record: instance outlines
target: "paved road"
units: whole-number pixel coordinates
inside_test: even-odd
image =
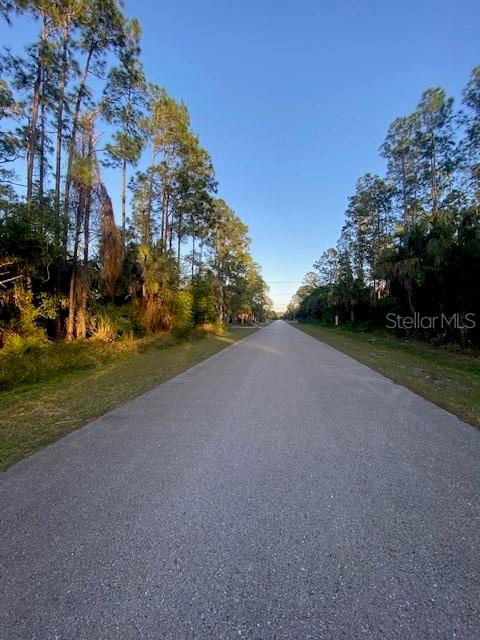
[[[479,541],[480,432],[331,348],[279,321],[183,374],[115,410],[1,475],[0,588],[0,636],[2,640],[219,639],[226,638],[277,639],[478,639],[480,635]]]

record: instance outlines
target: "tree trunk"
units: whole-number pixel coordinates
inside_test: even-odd
[[[193,232],[192,239],[192,257],[191,274],[192,282],[194,277],[195,257],[195,242],[196,238],[194,233]]]
[[[433,141],[432,145],[431,168],[431,186],[432,208],[432,212],[435,216],[438,206],[438,191],[437,178],[436,157],[436,153],[435,144]]]
[[[37,129],[38,114],[40,102],[40,93],[42,81],[43,63],[43,51],[47,37],[46,20],[44,17],[40,39],[35,80],[33,91],[32,104],[32,108],[27,147],[27,207],[30,208],[32,203],[33,189],[33,176],[36,147]]]
[[[405,283],[405,284],[409,306],[412,316],[415,316],[415,309],[413,304],[412,291],[412,283],[409,277],[408,277]]]
[[[78,307],[76,319],[76,337],[78,338],[85,339],[87,334],[87,307],[89,283],[88,273],[83,268],[79,279],[78,294]]]
[[[65,179],[64,200],[64,224],[66,229],[68,229],[69,211],[69,199],[71,184],[71,176],[75,146],[76,135],[79,122],[80,111],[91,61],[94,49],[90,48],[82,75],[77,95],[72,123],[72,127],[68,151],[68,158],[66,175]]]
[[[224,290],[223,283],[221,279],[222,278],[218,278],[219,290],[219,304],[218,308],[219,314],[218,319],[220,324],[223,324],[225,316],[224,305]]]
[[[177,264],[179,273],[180,273],[181,267],[181,232],[182,214],[180,213],[178,214],[177,235]]]
[[[76,219],[74,243],[72,273],[70,282],[69,299],[69,312],[66,330],[66,340],[69,341],[73,340],[75,333],[76,300],[77,294],[78,255],[82,217],[84,217],[84,188],[82,187],[79,193],[79,201],[76,214]]]
[[[164,252],[165,242],[165,218],[166,204],[165,206],[166,198],[166,194],[164,190],[162,193],[161,219],[160,224],[160,237],[161,251]]]
[[[54,331],[55,339],[58,340],[62,339],[62,324],[61,305],[60,301],[61,279],[61,267],[58,263],[55,265],[54,286],[54,296],[56,303],[56,312],[54,320]]]
[[[417,206],[418,188],[417,179],[415,178],[413,198],[413,203],[411,219],[412,219],[412,224],[415,225],[417,221]]]
[[[39,161],[39,198],[40,202],[43,202],[44,194],[45,168],[45,141],[46,137],[45,132],[46,117],[45,110],[45,100],[42,94],[41,104],[40,123],[40,138]]]
[[[403,155],[402,156],[402,189],[403,211],[403,221],[405,231],[408,226],[407,198],[407,194],[406,191],[407,187],[406,172],[405,159]]]
[[[86,331],[86,311],[87,291],[86,270],[88,258],[89,221],[90,213],[92,183],[90,179],[79,184],[78,195],[78,204],[76,214],[72,272],[69,295],[69,312],[66,339],[71,341],[75,335],[75,321],[80,314],[80,333],[84,338]],[[81,154],[82,158],[88,158],[93,165],[93,118],[89,118],[86,126],[83,131]],[[82,224],[84,229],[84,270],[81,284],[78,283],[78,256]],[[82,302],[78,315],[76,311],[78,297]],[[77,337],[79,332],[77,327]]]
[[[57,129],[56,134],[56,149],[55,154],[56,158],[55,169],[55,190],[54,205],[57,233],[57,241],[59,241],[60,233],[60,195],[61,173],[62,140],[63,134],[63,116],[65,91],[67,72],[68,54],[69,32],[68,28],[64,28],[63,38],[62,62],[60,71],[58,106],[56,122]],[[68,224],[63,231],[63,243],[64,255],[66,255],[68,238]]]
[[[172,253],[173,235],[173,231],[170,225],[168,230],[169,244],[169,250],[170,254]]]
[[[164,219],[165,223],[164,238],[164,251],[167,252],[167,246],[171,251],[171,233],[169,219],[169,203],[170,199],[168,190],[166,190],[165,201],[165,214]]]
[[[127,161],[124,159],[122,163],[122,181],[121,204],[122,230],[122,243],[125,250],[126,244],[126,185],[127,165]]]
[[[35,82],[32,103],[32,112],[27,152],[27,207],[31,209],[33,190],[33,175],[36,146],[37,121],[38,117],[40,82],[41,71],[39,62],[38,64],[39,68],[37,72],[37,78]]]
[[[77,338],[86,338],[87,330],[86,320],[87,316],[87,309],[90,280],[90,274],[88,265],[89,255],[89,233],[92,185],[89,185],[86,191],[85,198],[84,225],[84,233],[83,262],[80,283],[80,287],[77,316]],[[93,158],[93,126],[89,138],[89,157]]]
[[[76,298],[76,289],[77,267],[77,251],[79,245],[75,244],[73,261],[72,273],[70,281],[69,298],[69,313],[67,321],[66,330],[66,340],[69,341],[73,340],[74,336],[75,320],[75,312],[76,306],[75,302]]]
[[[147,206],[146,219],[144,229],[145,227],[145,237],[144,241],[146,245],[150,243],[151,227],[151,223],[153,203],[153,183],[154,169],[155,153],[155,149],[152,144],[152,152],[149,173],[149,188]]]

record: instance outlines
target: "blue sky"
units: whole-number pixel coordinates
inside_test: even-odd
[[[183,99],[189,107],[193,128],[213,157],[220,194],[249,226],[254,257],[262,265],[264,278],[271,284],[271,295],[278,309],[284,308],[304,275],[323,250],[335,244],[341,229],[345,206],[357,178],[366,171],[383,173],[384,166],[377,153],[389,123],[396,117],[413,111],[424,88],[440,85],[458,99],[473,67],[480,62],[478,35],[480,24],[480,2],[476,0],[335,0],[161,0],[125,0],[126,13],[140,19],[144,33],[142,43],[144,66],[150,80],[165,86],[174,97]],[[8,41],[26,35],[2,26],[0,36],[8,34]],[[112,195],[118,194],[119,185],[111,185]]]

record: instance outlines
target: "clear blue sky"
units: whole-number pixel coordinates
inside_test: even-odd
[[[127,13],[138,16],[144,28],[143,51],[147,75],[187,102],[195,129],[213,158],[220,186],[220,193],[249,225],[255,258],[262,266],[266,281],[299,281],[324,249],[335,244],[341,229],[345,204],[357,178],[366,171],[383,172],[383,163],[376,153],[393,118],[413,110],[423,89],[441,84],[450,94],[458,97],[474,65],[479,64],[480,1],[472,0],[272,0],[180,0],[174,2],[126,1]],[[298,284],[271,284],[271,294],[278,308],[284,308]]]
[[[140,19],[143,29],[143,58],[148,79],[165,86],[174,97],[184,99],[190,110],[193,128],[212,156],[220,186],[219,193],[249,225],[255,259],[261,264],[266,281],[294,283],[271,285],[271,295],[279,309],[285,307],[303,276],[323,250],[335,244],[341,229],[345,205],[357,178],[366,171],[383,173],[384,166],[377,153],[389,123],[397,116],[412,112],[424,88],[440,85],[458,99],[473,67],[480,62],[479,35],[480,23],[480,1],[474,0],[253,0],[126,0],[126,13]]]

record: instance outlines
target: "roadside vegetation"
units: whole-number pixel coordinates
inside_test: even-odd
[[[0,18],[10,25],[11,40],[0,54],[0,468],[9,465],[116,405],[186,369],[248,333],[248,329],[227,331],[234,322],[250,325],[265,321],[271,313],[266,284],[251,254],[248,228],[220,196],[211,158],[193,130],[187,106],[145,76],[142,63],[140,22],[123,14],[123,3],[113,0],[17,0],[0,3]],[[31,42],[18,42],[18,33],[37,33]]]
[[[168,334],[136,340],[111,342],[89,341],[52,344],[31,349],[20,358],[15,355],[0,358],[1,409],[0,414],[0,466],[1,470],[129,399],[150,389],[250,334],[255,328],[244,327],[222,332],[196,330],[180,341]]]
[[[308,334],[326,343],[437,404],[450,411],[471,424],[480,427],[480,359],[478,351],[460,349],[454,346],[444,347],[435,347],[413,340],[400,340],[385,333],[355,331],[319,325],[318,323],[298,322],[294,326]]]
[[[291,302],[286,314],[289,319],[314,319],[326,324],[361,326],[365,329],[388,329],[399,338],[414,337],[430,344],[458,344],[464,347],[480,347],[480,67],[475,67],[465,88],[461,108],[455,108],[453,100],[439,87],[425,90],[413,114],[394,119],[379,152],[386,162],[386,176],[366,173],[358,180],[345,212],[345,221],[337,246],[326,250],[315,263]]]
[[[0,53],[0,352],[23,354],[52,340],[71,342],[75,340],[134,340],[167,332],[186,336],[196,325],[265,320],[269,307],[266,284],[251,254],[248,228],[218,194],[218,187],[211,158],[192,129],[187,106],[144,76],[141,53],[141,26],[136,19],[126,17],[118,0],[21,1],[1,2],[0,15],[11,27],[11,45]],[[16,33],[37,31],[33,42],[18,43]]]

